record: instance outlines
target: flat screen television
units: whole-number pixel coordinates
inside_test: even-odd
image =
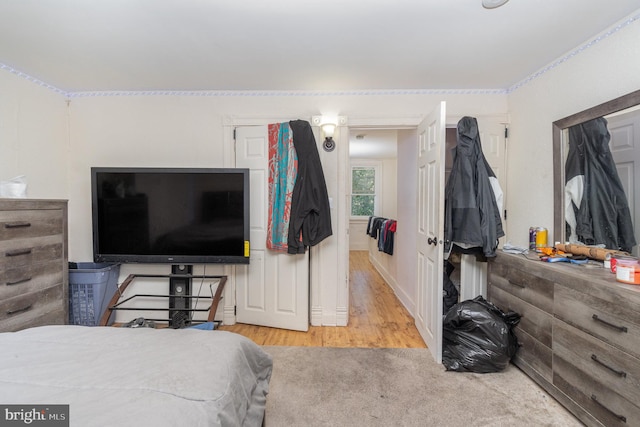
[[[249,169],[236,168],[124,168],[92,167],[91,175],[94,262],[194,264],[200,263],[249,264]]]

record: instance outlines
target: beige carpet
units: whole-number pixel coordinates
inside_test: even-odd
[[[581,426],[582,424],[512,364],[502,372],[486,374],[447,372],[442,365],[436,365],[427,349],[371,349],[264,346],[265,350],[273,356],[274,366],[266,408],[265,427],[362,426],[453,426]]]

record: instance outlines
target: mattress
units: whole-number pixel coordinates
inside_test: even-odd
[[[0,335],[0,404],[69,404],[70,425],[79,427],[100,426],[258,426],[262,424],[272,366],[272,358],[251,340],[232,332],[191,329],[168,329],[62,326],[44,326]]]

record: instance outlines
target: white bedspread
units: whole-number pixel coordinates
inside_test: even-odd
[[[189,329],[167,329],[61,326],[45,326],[12,333],[0,333],[0,404],[70,404],[70,426],[134,426],[138,427],[185,426],[261,426],[272,367],[272,358],[249,339],[230,332]]]

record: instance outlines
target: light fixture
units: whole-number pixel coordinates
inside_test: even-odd
[[[321,127],[325,137],[323,144],[323,149],[328,152],[334,151],[335,147],[335,142],[333,138],[336,126],[335,123],[326,122],[328,123],[323,123]]]
[[[482,0],[482,6],[487,9],[492,9],[497,8],[505,4],[509,0]]]

